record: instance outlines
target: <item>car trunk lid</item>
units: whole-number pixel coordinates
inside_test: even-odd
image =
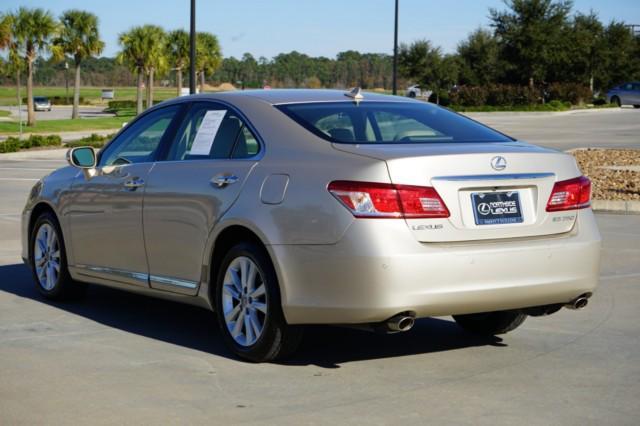
[[[451,242],[540,236],[563,233],[571,230],[576,220],[576,211],[547,212],[546,207],[555,182],[577,177],[580,173],[572,156],[566,154],[520,142],[496,143],[442,143],[434,144],[364,145],[334,144],[335,149],[382,160],[387,164],[390,180],[393,184],[428,186],[434,187],[450,211],[449,218],[406,219],[407,226],[419,242]]]

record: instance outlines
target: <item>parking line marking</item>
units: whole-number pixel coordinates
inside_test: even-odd
[[[0,177],[0,180],[9,181],[38,181],[41,179],[33,178],[10,178]]]

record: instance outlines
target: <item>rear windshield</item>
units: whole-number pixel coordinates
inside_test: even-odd
[[[426,103],[402,102],[361,102],[357,104],[351,101],[343,102],[287,104],[278,106],[279,109],[301,125],[322,138],[336,143],[359,144],[392,144],[454,142],[502,142],[513,141],[509,137],[463,116],[434,105]]]

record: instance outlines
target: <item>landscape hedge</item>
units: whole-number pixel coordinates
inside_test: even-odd
[[[545,88],[511,85],[493,84],[482,86],[460,86],[451,91],[449,95],[449,100],[452,105],[467,107],[492,106],[520,106],[541,104],[544,96],[544,102],[554,101],[567,102],[576,105],[592,102],[591,92],[588,87],[575,83],[554,83]]]
[[[16,137],[9,137],[4,142],[0,142],[0,153],[16,152],[22,149],[27,149],[40,147],[57,146],[61,146],[62,142],[60,135],[31,135],[29,138],[22,140]]]

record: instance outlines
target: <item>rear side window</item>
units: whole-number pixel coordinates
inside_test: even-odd
[[[442,108],[426,103],[400,102],[346,102],[286,104],[277,107],[301,125],[320,137],[335,143],[370,144],[382,143],[387,144],[433,143],[438,142],[505,142],[513,140],[503,134],[465,117]]]
[[[256,139],[238,115],[231,110],[221,105],[210,103],[196,103],[192,107],[177,133],[166,160],[172,161],[206,159],[248,158],[257,154],[260,149]]]

